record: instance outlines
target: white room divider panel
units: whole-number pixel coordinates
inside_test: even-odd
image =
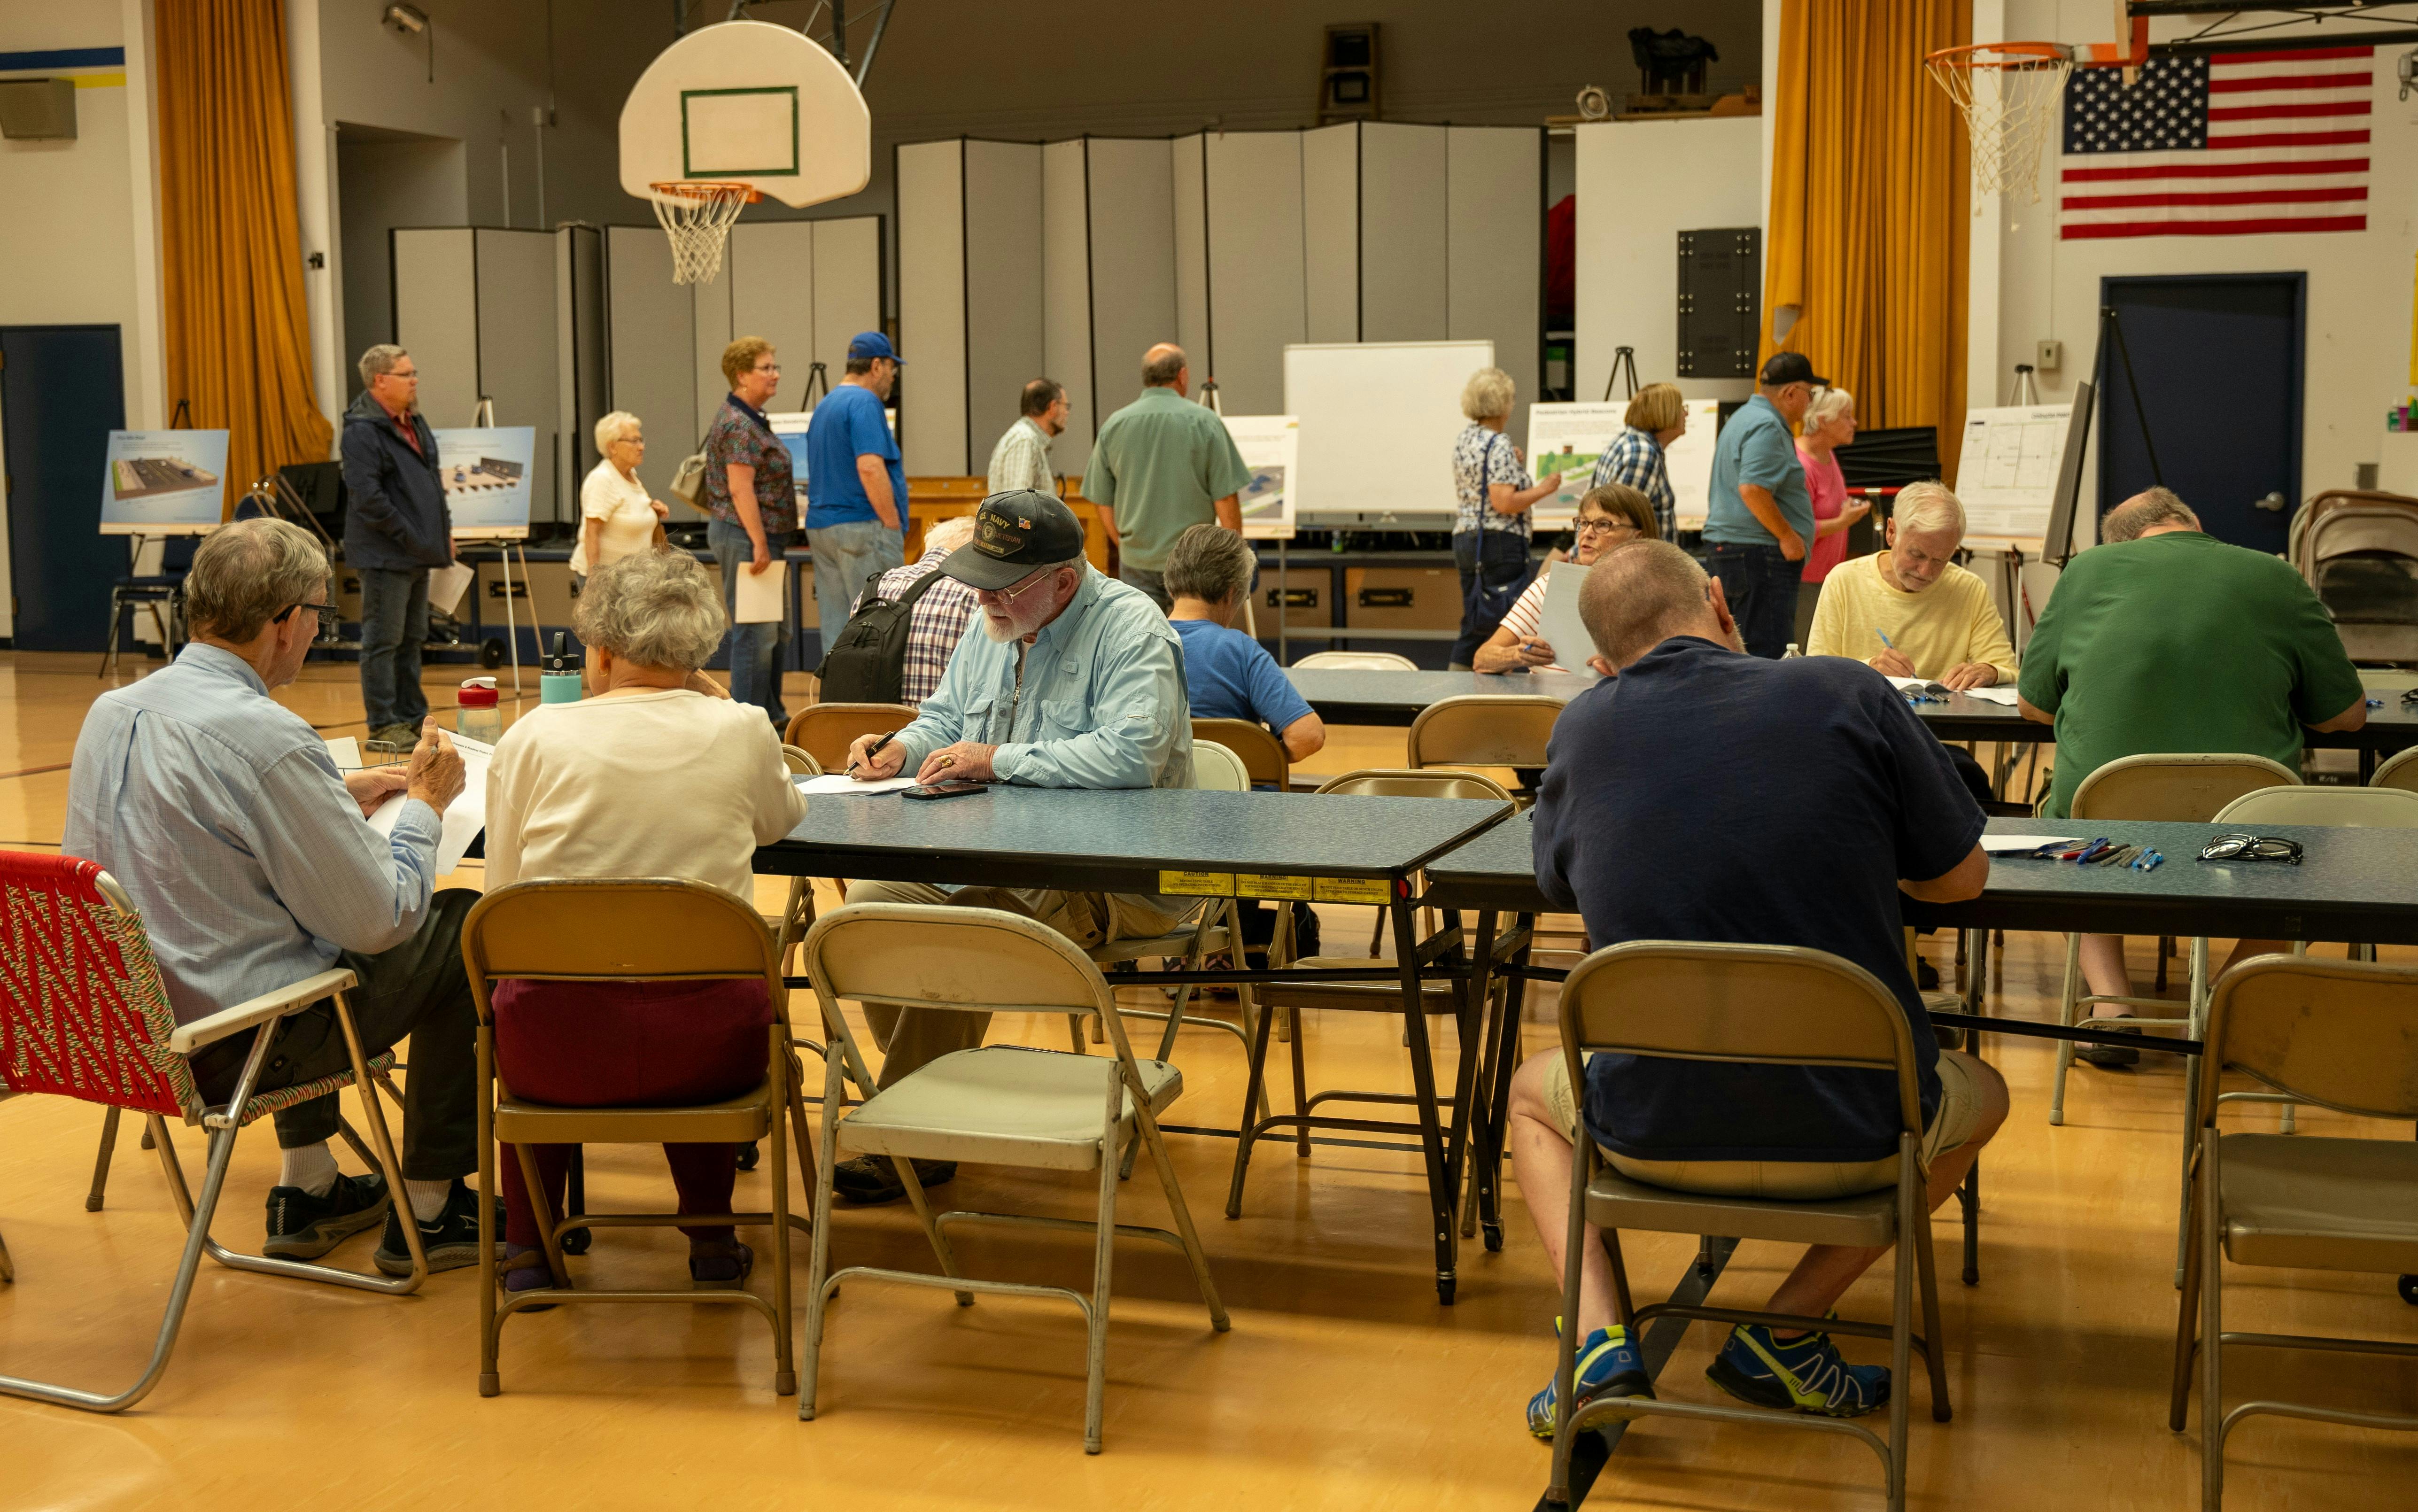
[[[1642,381],[1673,380],[1691,398],[1744,398],[1752,389],[1747,379],[1689,380],[1676,378],[1677,231],[1760,225],[1761,120],[1742,117],[1660,122],[1612,122],[1584,125],[1576,130],[1575,170],[1578,213],[1574,268],[1577,349],[1576,394],[1583,400],[1601,397],[1615,347],[1632,345]]]
[[[899,231],[900,349],[910,363],[899,408],[904,467],[910,475],[961,475],[970,472],[967,409],[967,317],[964,143],[950,141],[899,145],[895,150],[895,176]]]
[[[1053,468],[1079,479],[1095,429],[1094,387],[1092,372],[1092,271],[1088,220],[1087,140],[1077,139],[1042,147],[1042,360],[1034,375],[1046,374],[1064,386],[1070,404],[1066,429],[1051,448]]]
[[[1196,381],[1216,373],[1216,334],[1212,317],[1214,305],[1210,290],[1207,135],[1181,136],[1170,144],[1173,216],[1176,341],[1188,354]]]
[[[656,497],[665,498],[674,470],[702,438],[696,414],[695,304],[688,288],[675,283],[666,238],[658,227],[614,226],[604,231],[607,291],[605,320],[607,335],[606,407],[637,415],[650,443],[649,460],[640,473]]]
[[[1302,147],[1296,131],[1211,134],[1206,144],[1213,368],[1205,372],[1196,357],[1194,381],[1215,374],[1226,413],[1239,415],[1282,414],[1284,345],[1306,341],[1307,324],[1303,259]]]
[[[479,347],[478,374],[481,395],[494,401],[495,424],[501,426],[531,425],[536,431],[530,495],[532,520],[562,519],[557,440],[560,420],[561,374],[559,367],[554,232],[481,228],[475,233]],[[441,418],[446,424],[468,424],[471,415]]]
[[[883,329],[882,220],[877,216],[817,219],[807,222],[813,227],[813,269],[814,307],[812,358],[824,363],[834,381],[844,374],[848,344],[858,332]]]
[[[1370,342],[1439,341],[1448,329],[1446,127],[1371,123],[1360,127],[1360,236],[1370,254],[1362,260],[1361,340]]]
[[[393,327],[396,344],[412,352],[421,377],[420,405],[434,425],[467,425],[480,394],[477,265],[474,231],[467,227],[396,229],[391,234]]]
[[[694,306],[694,345],[689,357],[694,377],[691,385],[694,422],[699,441],[712,426],[729,387],[720,369],[721,354],[735,336],[733,300],[735,283],[727,266],[712,282],[690,285],[688,291]]]
[[[717,316],[727,307],[727,318],[714,322],[717,342],[699,342],[701,365],[708,359],[704,348],[712,344],[711,367],[700,366],[696,387],[702,399],[718,405],[727,388],[720,371],[720,349],[742,335],[760,336],[773,344],[784,369],[781,385],[768,408],[785,413],[806,407],[811,365],[817,359],[815,336],[816,290],[813,221],[742,221],[730,230],[722,270],[712,284],[698,286],[698,297]],[[827,378],[835,382],[842,371],[835,365],[827,368]]]
[[[1174,175],[1177,149],[1167,141],[1096,138],[1086,140],[1089,194],[1092,350],[1095,425],[1140,394],[1141,354],[1156,342],[1184,341],[1177,315],[1177,245]],[[1062,460],[1060,466],[1072,477],[1079,466]]]
[[[1359,123],[1347,123],[1302,132],[1305,298],[1307,340],[1313,343],[1346,343],[1361,339]]]
[[[1525,437],[1528,404],[1536,398],[1541,376],[1539,336],[1542,321],[1542,244],[1540,205],[1543,193],[1543,143],[1540,131],[1524,128],[1449,127],[1446,207],[1448,317],[1446,335],[1453,340],[1486,339],[1494,343],[1496,363],[1517,380],[1520,402],[1511,422],[1510,435]]]
[[[609,407],[605,354],[604,259],[603,234],[597,227],[568,223],[555,231],[559,395],[557,451],[561,518],[577,519],[577,488],[598,459],[593,437],[595,423]]]
[[[1018,418],[1017,399],[1022,384],[1041,372],[1044,360],[1042,300],[1041,148],[1038,145],[969,140],[965,145],[964,188],[966,258],[967,473],[983,471],[997,439]]]

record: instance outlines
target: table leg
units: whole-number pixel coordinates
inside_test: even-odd
[[[1430,1040],[1421,1003],[1415,909],[1406,893],[1400,893],[1390,905],[1403,996],[1404,1012],[1422,1148],[1427,1171],[1431,1228],[1435,1245],[1438,1297],[1445,1306],[1453,1303],[1456,1285],[1456,1194],[1448,1173]]]
[[[1477,1124],[1480,1116],[1479,1077],[1477,1071],[1480,1048],[1485,1037],[1483,1000],[1473,996],[1474,978],[1463,976],[1455,983],[1461,1009],[1456,1016],[1458,1053],[1455,1073],[1455,1110],[1446,1143],[1446,1191],[1457,1207],[1465,1184],[1469,1162],[1477,1151]],[[1461,913],[1456,909],[1444,914],[1446,928],[1461,929]]]
[[[1495,1057],[1499,1046],[1498,1020],[1492,1009],[1490,970],[1498,915],[1490,910],[1478,913],[1471,974],[1465,985],[1464,1031],[1478,1039],[1477,1079],[1463,1084],[1472,1090],[1470,1099],[1457,1110],[1457,1122],[1468,1125],[1468,1172],[1462,1188],[1467,1194],[1462,1213],[1462,1238],[1475,1236],[1481,1210],[1488,1205],[1490,1172],[1499,1165],[1489,1112],[1488,1093],[1494,1080]]]
[[[1503,1244],[1501,1170],[1507,1132],[1507,1107],[1511,1084],[1521,1060],[1521,1027],[1523,1013],[1525,978],[1515,975],[1508,979],[1502,1011],[1496,1022],[1496,1040],[1492,1051],[1493,1079],[1487,1094],[1486,1125],[1489,1145],[1493,1157],[1481,1173],[1480,1215],[1487,1249],[1499,1252]],[[1532,939],[1537,918],[1532,914],[1515,915],[1515,931]],[[1523,944],[1513,958],[1513,964],[1523,968],[1531,959],[1530,946]]]

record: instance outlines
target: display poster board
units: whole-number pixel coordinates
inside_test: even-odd
[[[811,425],[813,411],[772,413],[766,417],[774,435],[782,441],[791,456],[795,496],[802,512],[805,506],[808,485],[808,465],[807,439]]]
[[[1565,528],[1574,520],[1579,501],[1588,490],[1597,460],[1624,429],[1628,400],[1615,402],[1537,403],[1530,405],[1525,464],[1531,475],[1540,481],[1553,472],[1562,473],[1562,483],[1554,495],[1539,500],[1531,511],[1532,523],[1538,527]]]
[[[1680,530],[1703,530],[1708,512],[1710,481],[1720,421],[1720,400],[1690,400],[1686,403],[1687,430],[1664,449],[1665,471],[1674,491],[1676,527]]]
[[[226,430],[112,431],[107,441],[99,529],[102,535],[183,535],[206,533],[219,527],[224,513],[224,479],[229,434]]]
[[[535,447],[533,427],[435,429],[441,480],[454,539],[524,540],[528,532],[532,466]]]
[[[1956,493],[1967,512],[1966,545],[1987,549],[2012,545],[2036,552],[2046,532],[2071,429],[2072,404],[1968,409],[1961,444]]]
[[[1250,539],[1291,539],[1295,533],[1296,491],[1293,484],[1297,472],[1300,427],[1295,416],[1220,417],[1251,476],[1239,495],[1244,536]]]

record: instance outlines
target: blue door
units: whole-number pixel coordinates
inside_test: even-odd
[[[119,328],[112,326],[0,328],[0,445],[5,448],[10,574],[15,604],[13,646],[26,650],[99,652],[105,647],[110,589],[129,566],[126,542],[98,533],[108,432],[124,426]]]
[[[2103,303],[2116,307],[2164,480],[2199,516],[2208,533],[2232,543],[2277,555],[2287,550],[2290,512],[2300,503],[2305,274],[2282,273],[2104,279]],[[2103,513],[2155,482],[2130,387],[2114,351],[2100,356],[2100,507]]]

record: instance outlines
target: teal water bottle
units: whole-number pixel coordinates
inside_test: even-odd
[[[569,653],[566,633],[558,631],[554,636],[551,649],[544,661],[541,678],[541,704],[555,704],[579,701],[582,695],[582,672],[577,659]]]

